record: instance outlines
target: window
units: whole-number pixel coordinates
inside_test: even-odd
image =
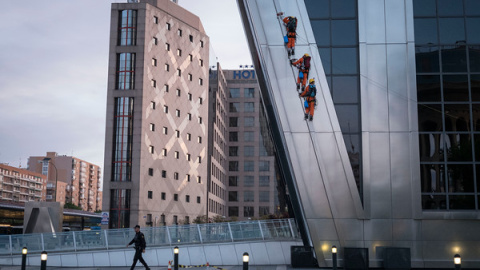
[[[151,123],[149,124],[150,130],[151,131],[155,131],[155,124]]]
[[[198,135],[197,142],[201,144],[202,142],[202,138],[203,137],[199,136]]]
[[[166,24],[166,28],[167,30],[171,30],[171,24],[167,22]]]
[[[254,147],[252,146],[244,146],[244,156],[254,156]]]
[[[202,104],[203,104],[203,98],[201,96],[199,99],[199,103]]]
[[[158,45],[158,40],[155,36],[154,38],[153,36],[152,41],[154,45]]]
[[[176,89],[176,94],[179,98],[181,95],[181,90],[180,89]]]
[[[269,191],[259,191],[259,202],[269,202],[270,195]]]
[[[181,76],[181,70],[179,69],[177,69],[177,75],[180,76]]]
[[[164,135],[168,134],[168,128],[167,127],[163,127],[162,130],[163,134],[166,134]]]
[[[151,82],[151,86],[155,88],[156,88],[156,80],[153,80],[152,78]]]
[[[238,127],[238,117],[230,117],[229,120],[229,127]]]
[[[193,79],[192,73],[191,75],[189,72],[188,76],[187,76],[189,81],[192,81]]]
[[[254,102],[245,102],[244,105],[244,111],[247,112],[252,112],[256,111],[254,109]]]
[[[198,156],[197,159],[198,163],[201,163],[202,160],[201,156]]]
[[[185,196],[185,200],[188,204],[190,201],[190,196],[188,195]]]
[[[259,171],[269,171],[270,169],[270,165],[269,161],[259,161]]]
[[[169,92],[169,85],[165,84],[164,86],[164,90],[165,92]]]
[[[192,155],[188,154],[186,156],[187,161],[191,161],[191,156]]]
[[[254,161],[244,161],[244,171],[254,171]]]
[[[191,54],[189,54],[189,59],[191,63],[193,60],[193,55]]]
[[[238,171],[239,163],[238,161],[229,161],[229,171]]]
[[[254,202],[254,192],[252,191],[244,191],[244,202]]]
[[[153,176],[154,172],[153,168],[149,168],[148,170],[148,174],[149,176]]]
[[[117,44],[121,46],[127,46],[136,45],[137,27],[137,10],[122,10],[119,15],[118,42]]]
[[[190,141],[191,141],[191,134],[189,133],[187,133],[187,140]]]
[[[168,113],[168,106],[164,105],[164,112],[167,113]]]
[[[179,117],[180,117],[180,110],[176,109],[176,116]]]
[[[267,206],[260,206],[259,209],[259,216],[265,216],[270,214],[269,209],[269,207]]]
[[[229,97],[232,98],[239,98],[240,96],[240,88],[230,88],[229,91]]]
[[[189,35],[189,38],[190,42],[193,42],[193,35]]]
[[[200,44],[203,49],[204,46],[204,42],[202,41],[200,41]]]
[[[238,146],[230,146],[229,149],[229,156],[238,156]]]
[[[198,123],[201,124],[202,124],[202,117],[198,117]]]
[[[238,102],[233,102],[229,103],[229,112],[240,112],[240,103]]]
[[[259,176],[259,186],[262,187],[268,187],[270,182],[269,176],[267,175],[265,175],[261,176],[263,175]]]
[[[201,177],[199,176],[197,176],[197,183],[201,183]]]
[[[177,159],[179,159],[179,152],[177,151],[174,152],[174,157]]]
[[[238,132],[229,132],[229,141],[233,142],[237,142],[238,140]]]
[[[181,131],[177,130],[175,132],[176,137],[179,138],[180,136],[180,132]]]
[[[253,88],[245,88],[244,91],[244,97],[247,98],[254,98],[255,89]]]
[[[254,126],[255,118],[256,117],[245,117],[244,120],[244,126],[247,127],[252,127]]]
[[[190,100],[191,102],[192,98],[192,94],[190,93],[188,93],[188,100]]]
[[[244,141],[249,142],[255,141],[254,140],[254,132],[252,131],[246,131],[248,132],[244,132]]]
[[[203,85],[203,79],[199,78],[199,85]]]
[[[199,196],[197,196],[197,203],[200,204],[201,202],[201,197]]]
[[[153,58],[152,59],[152,64],[153,66],[157,66],[157,59]]]
[[[203,60],[201,59],[199,59],[199,65],[202,66],[203,66]]]
[[[239,207],[235,206],[233,207],[228,207],[228,216],[231,217],[238,217],[239,215]]]
[[[237,202],[238,200],[238,192],[236,191],[229,191],[228,194],[228,201],[233,202]]]
[[[193,114],[189,113],[187,115],[188,120],[191,121],[192,119],[192,115]]]
[[[178,217],[179,216],[175,215],[173,217],[173,224],[178,225]]]
[[[166,200],[166,194],[167,193],[163,192],[161,194],[161,200]]]
[[[163,169],[161,173],[162,177],[162,178],[166,178],[167,176],[167,172],[164,170]]]
[[[190,182],[191,177],[188,173],[186,176],[187,183],[188,182]]]
[[[158,24],[158,17],[157,16],[153,16],[153,20],[154,24]]]
[[[244,187],[253,187],[254,185],[254,176],[247,175],[249,176],[244,176]]]
[[[130,90],[134,89],[135,85],[134,86],[135,78],[135,53],[119,53],[117,56],[116,85],[116,89],[123,90]]]
[[[148,193],[147,197],[148,195],[148,199],[152,199],[153,197],[153,191],[148,191],[147,195]]]
[[[150,106],[151,109],[154,110],[155,110],[156,106],[156,103],[153,101],[151,101]]]
[[[253,217],[254,215],[254,207],[250,206],[244,206],[244,217]]]
[[[153,154],[154,152],[154,146],[151,146],[150,144],[149,149],[149,153]]]
[[[185,216],[185,224],[190,224],[190,220],[189,216]]]
[[[165,64],[165,71],[167,71],[168,73],[169,69],[169,64]]]
[[[167,156],[167,149],[164,148],[162,151],[162,155],[165,156]]]
[[[165,43],[165,47],[166,51],[170,51],[170,44],[169,43]],[[168,70],[167,69],[167,71],[168,71]]]
[[[174,201],[178,201],[178,194],[174,194]]]
[[[229,176],[229,186],[238,186],[238,176]]]
[[[182,30],[180,29],[179,28],[177,32],[178,36],[182,36]]]

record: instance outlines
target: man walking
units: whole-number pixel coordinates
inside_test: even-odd
[[[133,263],[130,269],[130,270],[134,269],[138,260],[145,266],[146,270],[150,270],[150,269],[147,264],[144,260],[141,253],[145,253],[146,244],[144,234],[140,231],[140,227],[141,226],[137,225],[134,227],[135,233],[136,231],[135,237],[131,240],[129,244],[127,244],[127,247],[132,244],[134,243],[135,245],[135,254],[133,259]]]

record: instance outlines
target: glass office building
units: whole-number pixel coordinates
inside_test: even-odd
[[[367,249],[370,267],[385,267],[389,262],[382,251],[387,247],[409,249],[408,265],[415,268],[442,268],[451,266],[453,256],[458,252],[462,257],[462,263],[479,268],[478,254],[480,221],[479,209],[480,167],[479,75],[480,67],[480,0],[276,0],[266,1],[238,0],[241,13],[266,106],[266,110],[282,170],[292,199],[292,205],[305,245],[312,246],[320,267],[332,267],[331,245],[339,246],[339,264],[345,266],[348,261],[345,247]],[[313,123],[300,121],[303,111],[302,102],[295,93],[296,70],[290,68],[282,37],[286,30],[276,15],[279,11],[298,18],[296,54],[310,53],[313,62],[309,76],[315,78],[317,86],[321,91],[317,93],[317,106]]]

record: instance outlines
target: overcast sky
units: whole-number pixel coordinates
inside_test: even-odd
[[[61,155],[71,155],[103,167],[105,132],[105,121],[110,10],[111,3],[127,1],[115,0],[15,0],[2,2],[0,15],[0,163],[26,167],[28,157],[43,155],[48,151],[53,151]],[[179,0],[180,5],[200,17],[219,61],[223,68],[232,69],[244,64],[251,64],[250,56],[239,15],[236,0]]]

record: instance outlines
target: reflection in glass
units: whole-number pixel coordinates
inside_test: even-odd
[[[239,98],[240,96],[240,89],[238,88],[230,88],[229,91],[229,97],[232,98]]]
[[[352,167],[352,169],[357,186],[358,189],[361,195],[363,189],[360,182],[361,170],[360,162],[361,158],[361,147],[359,137],[359,135],[353,134],[349,134],[343,136],[349,158],[350,163]]]
[[[321,56],[322,64],[326,75],[331,74],[331,55],[330,48],[319,48],[320,58]]]
[[[438,104],[418,104],[419,127],[419,131],[443,131],[442,118],[442,106]]]
[[[469,46],[469,54],[470,68],[470,72],[480,72],[480,45],[475,45],[477,46]],[[477,80],[476,81],[478,82],[478,75],[473,75],[471,76],[476,76]],[[478,83],[477,85],[478,88]]]
[[[443,75],[443,89],[444,101],[469,101],[468,80],[467,75]]]
[[[358,67],[357,61],[358,57],[357,48],[332,48],[332,66],[334,74],[354,74],[358,73]]]
[[[422,193],[428,192],[437,193],[445,193],[445,169],[443,164],[421,164],[421,189]]]
[[[352,46],[358,44],[356,20],[332,20],[331,22],[332,46]]]
[[[448,175],[447,173],[448,181],[448,192],[474,192],[474,188],[473,165],[469,164],[448,164]]]
[[[449,133],[444,135],[445,145],[445,149],[447,152],[447,161],[472,161],[472,144],[470,134]]]
[[[415,17],[431,17],[436,16],[436,1],[434,0],[413,0],[414,14]]]
[[[110,216],[109,227],[110,229],[121,228],[126,228],[130,227],[129,222],[130,221],[129,216],[130,212],[131,190],[129,189],[110,189]]]
[[[321,18],[324,19],[328,19],[330,14],[330,1],[328,0],[305,0],[305,4],[307,8],[308,14],[310,19],[317,19]]]
[[[253,187],[254,185],[254,176],[250,175],[246,175],[245,177],[244,175],[244,187]]]
[[[426,46],[418,46],[414,49],[416,49],[416,69],[417,73],[422,73],[439,72],[439,50],[438,46],[430,46],[424,45]]]
[[[444,104],[445,126],[445,131],[468,131],[469,129],[470,117],[470,113],[469,104]]]
[[[471,89],[472,101],[480,101],[480,74],[473,74],[471,75],[470,76],[470,83]],[[474,119],[476,119],[476,117],[475,113],[479,113],[478,112],[474,112]],[[480,109],[480,108],[477,107],[477,109]]]
[[[464,46],[459,47],[457,46],[444,46],[441,53],[442,61],[442,66],[443,72],[467,72],[467,67],[466,50]]]
[[[476,0],[464,0],[465,6],[465,13],[468,17],[469,16],[473,15],[480,16],[480,1]]]
[[[312,20],[311,22],[314,35],[316,41],[318,46],[330,46],[330,21],[328,20]]]
[[[439,17],[440,16],[463,16],[463,6],[461,1],[455,0],[438,0],[438,4],[437,8]]]
[[[356,133],[360,131],[359,122],[358,110],[358,106],[356,105],[335,105],[335,110],[337,114],[342,132],[345,134],[346,133]]]
[[[450,195],[449,198],[449,209],[462,210],[474,210],[475,208],[475,196],[471,195],[453,195],[455,196]]]
[[[117,64],[116,85],[116,89],[125,90],[129,90],[134,89],[135,75],[135,53],[121,53],[117,55]]]
[[[245,102],[244,105],[244,112],[253,112],[255,111],[254,102]]]
[[[333,97],[334,103],[359,103],[358,78],[357,76],[332,76],[332,80],[333,88],[332,86]]]
[[[419,134],[420,156],[420,161],[427,161],[431,162],[442,161],[444,160],[444,148],[443,139],[444,135],[439,133],[430,133],[426,134]]]
[[[414,19],[414,23],[415,41],[416,45],[427,44],[437,44],[438,42],[437,29],[437,21],[435,18],[431,19],[427,19],[421,18],[423,19]]]
[[[118,41],[118,45],[123,46],[136,45],[136,38],[137,30],[136,32],[137,20],[137,10],[121,10],[120,13],[119,26]]]
[[[439,18],[439,22],[440,44],[456,44],[459,42],[465,42],[466,38],[465,37],[465,31],[464,18]]]
[[[238,102],[230,102],[229,107],[229,112],[240,112],[240,103]]]
[[[442,210],[447,209],[447,206],[446,195],[423,195],[422,198],[422,208],[426,210]]]
[[[114,138],[112,163],[112,176],[111,181],[116,182],[131,181],[132,171],[132,156],[133,134],[133,98],[125,97],[115,98],[114,121]]]
[[[467,40],[468,44],[476,44],[480,43],[480,18],[466,18],[466,20]]]
[[[331,17],[334,18],[354,18],[357,16],[356,5],[357,0],[332,0],[331,3]]]
[[[441,102],[441,96],[440,75],[417,75],[417,102]]]

